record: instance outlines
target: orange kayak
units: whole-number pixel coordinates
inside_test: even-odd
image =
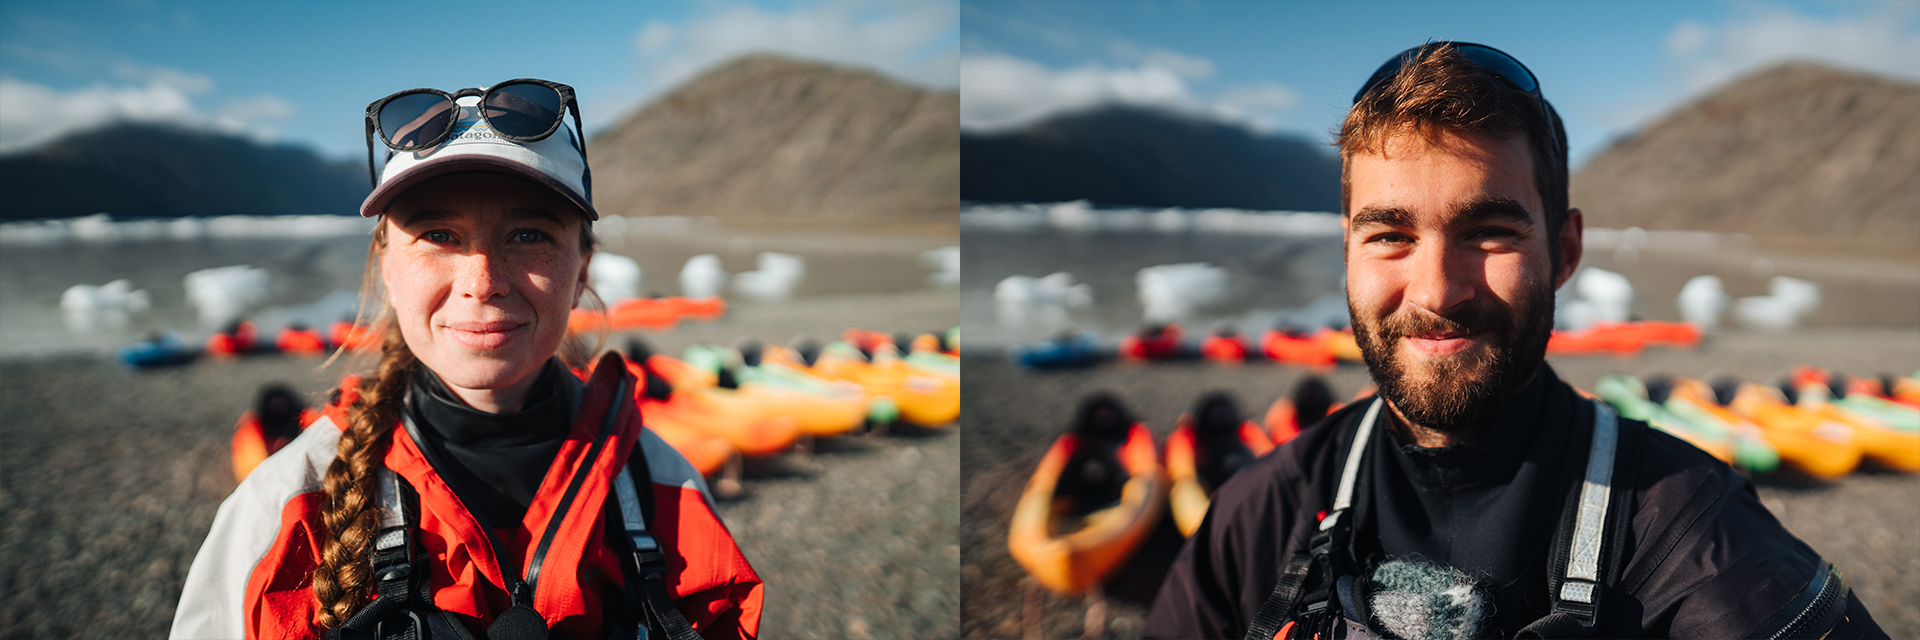
[[[287,445],[307,427],[318,419],[320,414],[306,407],[291,390],[280,386],[270,386],[263,389],[254,409],[246,411],[237,422],[231,445],[233,471],[236,482],[242,481],[265,459]]]
[[[946,425],[958,419],[960,411],[960,382],[958,373],[936,371],[914,366],[898,358],[879,357],[872,361],[863,360],[858,353],[844,346],[838,349],[830,347],[824,350],[811,368],[802,369],[824,380],[842,380],[858,384],[871,396],[890,398],[898,408],[901,419],[917,425],[929,427]],[[798,357],[782,353],[778,363],[790,366]],[[772,357],[774,350],[768,349],[768,357]]]
[[[275,341],[275,345],[280,352],[304,355],[315,355],[324,354],[328,348],[327,343],[318,330],[302,326],[290,326],[282,329]]]
[[[1042,586],[1062,594],[1080,593],[1095,585],[1128,561],[1156,526],[1167,503],[1168,481],[1157,460],[1151,434],[1144,424],[1134,423],[1115,402],[1095,400],[1083,409],[1073,432],[1062,435],[1046,452],[1015,507],[1007,539],[1010,555]]]
[[[1274,444],[1256,423],[1242,420],[1230,397],[1223,395],[1210,395],[1202,400],[1193,412],[1182,416],[1167,441],[1165,464],[1171,483],[1169,498],[1171,514],[1183,536],[1191,536],[1201,523],[1210,505],[1211,495],[1217,487],[1238,470],[1274,449]]]
[[[209,337],[206,346],[206,351],[209,355],[219,358],[230,358],[255,351],[258,347],[258,335],[254,324],[249,321],[241,321]]]
[[[644,424],[661,427],[657,431],[666,439],[667,429],[678,427],[721,439],[745,455],[764,456],[784,451],[797,440],[800,430],[794,419],[787,416],[768,416],[765,411],[730,398],[709,393],[710,389],[672,385],[670,378],[657,372],[654,378],[647,378],[648,369],[657,362],[679,361],[655,354],[647,359],[647,366],[627,361],[628,370],[652,385],[666,385],[666,390],[649,390],[641,407]]]
[[[334,322],[329,328],[329,339],[331,343],[350,351],[376,351],[380,349],[383,338],[379,332],[371,328],[362,326],[344,320]]]
[[[1203,339],[1200,347],[1202,356],[1208,359],[1225,364],[1242,364],[1249,353],[1245,338],[1237,332],[1230,329],[1212,332]]]
[[[1811,381],[1797,388],[1797,400],[1793,406],[1826,422],[1846,425],[1851,428],[1865,458],[1888,468],[1902,472],[1920,471],[1920,432],[1901,431],[1881,421],[1846,410],[1830,401],[1828,387],[1824,381]]]
[[[1851,425],[1825,419],[1787,403],[1779,390],[1752,383],[1743,383],[1728,405],[1732,410],[1760,427],[1766,440],[1776,448],[1782,461],[1820,478],[1833,478],[1850,472],[1859,465],[1863,451]]]
[[[1343,405],[1334,401],[1331,388],[1318,376],[1309,376],[1301,381],[1289,396],[1283,396],[1270,406],[1262,421],[1274,446],[1278,446],[1294,438],[1305,428],[1317,423]]]
[[[1309,365],[1317,369],[1331,369],[1336,362],[1333,341],[1333,330],[1323,328],[1311,335],[1302,335],[1291,330],[1271,329],[1264,333],[1261,342],[1261,348],[1267,357],[1275,361]]]
[[[662,329],[671,327],[684,318],[714,320],[724,316],[726,308],[724,299],[718,296],[702,298],[669,297],[628,299],[617,303],[604,312],[590,309],[574,309],[569,318],[569,330],[578,333],[594,331],[604,324],[612,330],[639,328]]]
[[[1548,354],[1573,355],[1606,353],[1624,357],[1637,356],[1646,346],[1668,346],[1690,348],[1697,346],[1702,338],[1697,327],[1689,323],[1649,321],[1629,322],[1601,322],[1585,329],[1552,332],[1548,345]]]

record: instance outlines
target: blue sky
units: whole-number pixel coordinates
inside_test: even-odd
[[[62,134],[118,120],[168,121],[232,131],[267,140],[311,146],[336,159],[364,158],[362,114],[369,101],[414,86],[452,90],[520,77],[546,78],[576,87],[589,133],[609,125],[648,99],[720,61],[751,51],[769,51],[872,68],[921,85],[949,88],[958,85],[958,5],[951,0],[886,1],[868,0],[725,2],[589,2],[133,1],[45,2],[10,0],[0,3],[0,152],[27,148]]]
[[[1158,105],[1245,123],[1256,128],[1329,140],[1361,82],[1394,53],[1429,40],[1473,41],[1497,47],[1521,59],[1540,79],[1543,91],[1566,121],[1575,166],[1615,137],[1738,75],[1792,56],[1920,80],[1920,2],[1894,1],[1448,2],[1371,0],[1347,2],[1182,2],[969,0],[962,3],[962,126],[978,132],[1016,126],[1059,112],[1111,101]]]

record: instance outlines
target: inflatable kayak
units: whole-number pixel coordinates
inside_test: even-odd
[[[1698,424],[1716,425],[1730,435],[1732,443],[1732,465],[1752,473],[1766,473],[1775,470],[1780,462],[1779,452],[1765,438],[1763,429],[1719,403],[1713,388],[1703,381],[1687,378],[1680,378],[1672,381],[1662,405],[1674,415]]]
[[[1050,340],[1013,346],[1010,351],[1010,356],[1017,365],[1032,369],[1059,369],[1088,367],[1112,357],[1113,352],[1102,345],[1098,335],[1088,331],[1069,334]]]
[[[718,296],[701,298],[670,297],[629,299],[616,303],[605,311],[589,309],[574,309],[569,318],[569,329],[577,334],[596,331],[603,325],[612,330],[643,328],[650,329],[670,328],[683,318],[714,320],[724,316],[726,309],[725,300]]]
[[[793,418],[803,434],[810,436],[835,436],[860,428],[868,421],[868,398],[861,388],[851,383],[832,383],[797,372],[779,371],[777,367],[748,367],[740,353],[728,348],[706,345],[691,345],[685,353],[684,361],[692,366],[715,371],[719,382],[708,392],[716,396],[733,396],[730,401],[756,407],[769,416],[787,416]]]
[[[837,342],[823,349],[816,361],[806,370],[814,376],[827,380],[842,380],[857,384],[873,397],[889,399],[898,408],[901,420],[928,427],[945,425],[957,420],[960,412],[960,381],[957,373],[949,375],[917,368],[898,358],[879,358],[869,361],[850,345]],[[792,362],[780,362],[791,367]]]
[[[275,340],[275,347],[283,353],[312,356],[325,354],[330,347],[318,330],[296,323],[282,328]]]
[[[1200,347],[1202,357],[1225,364],[1235,365],[1243,363],[1247,358],[1249,352],[1245,337],[1228,325],[1215,330],[1203,338]]]
[[[659,426],[656,430],[665,438],[669,429],[680,428],[721,439],[745,455],[764,456],[781,452],[792,446],[800,434],[797,422],[790,416],[769,416],[766,411],[730,397],[711,393],[711,389],[681,388],[653,367],[658,363],[680,361],[655,354],[642,363],[626,360],[629,371],[647,381],[650,388],[642,402],[642,415],[647,426]]]
[[[170,332],[153,336],[144,341],[121,348],[115,353],[118,360],[127,366],[137,368],[145,368],[177,365],[192,362],[202,354],[202,350],[186,345],[177,333]]]
[[[1334,332],[1329,338],[1328,343],[1336,359],[1343,361],[1356,362],[1364,362],[1364,356],[1351,329]]]
[[[1183,536],[1191,536],[1201,523],[1209,507],[1211,495],[1225,480],[1257,458],[1272,450],[1274,445],[1266,433],[1254,422],[1242,419],[1238,406],[1231,397],[1223,393],[1214,393],[1202,398],[1191,412],[1182,416],[1167,441],[1165,466],[1171,483],[1169,497],[1171,515]]]
[[[233,472],[236,483],[240,482],[265,459],[288,444],[319,417],[318,413],[308,408],[290,388],[278,385],[269,385],[262,389],[254,409],[245,412],[237,422],[231,445]]]
[[[333,323],[329,328],[328,340],[333,344],[349,351],[378,351],[382,345],[383,337],[377,330],[356,324],[349,320],[341,320]]]
[[[1158,523],[1167,502],[1168,482],[1158,462],[1151,434],[1111,397],[1102,395],[1087,400],[1079,409],[1073,427],[1048,449],[1013,510],[1008,538],[1009,554],[1041,585],[1059,594],[1084,592],[1127,562]]]
[[[1902,472],[1920,471],[1920,432],[1903,432],[1881,421],[1846,410],[1829,399],[1830,387],[1820,379],[1795,387],[1790,379],[1781,391],[1800,410],[1825,421],[1846,425],[1851,428],[1865,458],[1885,467]]]
[[[1265,331],[1261,340],[1261,351],[1273,361],[1307,365],[1322,370],[1331,369],[1336,362],[1332,342],[1333,330],[1323,328],[1311,335],[1306,335],[1290,328],[1279,327]]]
[[[1857,467],[1862,457],[1862,449],[1851,427],[1810,414],[1787,402],[1779,390],[1752,383],[1742,383],[1732,394],[1727,406],[1760,427],[1766,440],[1775,447],[1783,461],[1817,478],[1833,478],[1850,472]]]
[[[1272,404],[1264,416],[1262,422],[1273,445],[1277,446],[1293,439],[1305,428],[1312,426],[1339,409],[1341,405],[1335,401],[1331,390],[1324,380],[1317,376],[1308,376],[1297,384],[1290,395],[1281,397]]]
[[[257,331],[254,324],[249,321],[240,321],[209,337],[206,344],[206,353],[217,358],[230,358],[260,350]]]
[[[1594,393],[1616,409],[1621,417],[1644,422],[1655,428],[1673,435],[1724,462],[1731,462],[1733,458],[1733,446],[1731,432],[1711,423],[1690,421],[1677,416],[1649,397],[1648,388],[1638,378],[1617,374],[1602,376],[1595,386]]]
[[[1150,324],[1143,327],[1119,341],[1117,351],[1122,358],[1131,361],[1143,361],[1177,359],[1186,355],[1182,349],[1183,329],[1177,324]]]
[[[1635,321],[1631,322],[1599,322],[1586,329],[1555,331],[1550,335],[1547,350],[1549,354],[1564,355],[1609,354],[1624,357],[1636,356],[1648,346],[1667,346],[1685,348],[1697,347],[1702,337],[1697,326],[1682,322]]]

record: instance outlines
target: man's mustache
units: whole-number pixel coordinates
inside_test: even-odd
[[[1382,323],[1383,333],[1388,337],[1397,338],[1434,333],[1458,333],[1465,334],[1491,331],[1498,335],[1512,331],[1512,319],[1492,305],[1472,305],[1459,308],[1446,314],[1438,314],[1416,307],[1387,316]]]

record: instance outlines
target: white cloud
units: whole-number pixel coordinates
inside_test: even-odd
[[[650,20],[634,38],[647,78],[658,88],[671,87],[719,62],[752,52],[767,52],[874,69],[904,80],[934,87],[953,87],[959,83],[959,71],[944,41],[959,28],[957,4],[940,0],[914,0],[910,2],[881,2],[877,0],[837,0],[781,13],[747,5],[731,5],[681,26]]]
[[[168,68],[119,65],[114,74],[136,83],[115,85],[99,83],[66,91],[9,77],[0,77],[0,152],[18,151],[44,143],[66,134],[120,122],[169,123],[215,129],[270,141],[275,134],[269,123],[292,117],[295,107],[291,102],[277,96],[263,95],[228,101],[212,113],[203,112],[194,102],[194,96],[212,92],[213,84],[207,76]]]
[[[1805,15],[1784,7],[1768,4],[1746,4],[1741,15],[1723,27],[1710,27],[1683,20],[1667,38],[1667,52],[1677,80],[1689,93],[1710,89],[1740,75],[1788,59],[1811,60],[1898,77],[1920,79],[1920,3],[1889,1],[1874,5],[1838,5],[1842,8],[1868,7],[1864,10],[1823,18]]]
[[[1263,130],[1277,129],[1281,116],[1298,105],[1298,95],[1290,89],[1271,81],[1225,87],[1210,97],[1199,95],[1189,83],[1213,77],[1216,68],[1208,59],[1166,50],[1129,49],[1115,48],[1115,55],[1140,60],[1133,66],[1086,65],[1066,70],[1052,70],[1032,61],[998,53],[967,54],[961,57],[961,128],[973,131],[993,131],[1020,127],[1057,114],[1083,110],[1106,104],[1154,107],[1239,123]]]

